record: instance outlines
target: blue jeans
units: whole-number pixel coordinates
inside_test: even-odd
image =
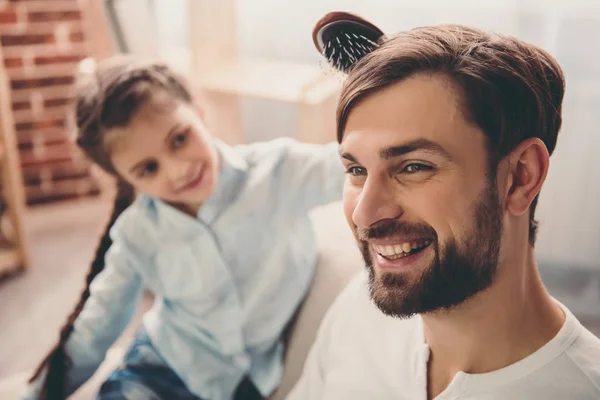
[[[183,381],[178,376],[166,363],[155,350],[143,327],[137,332],[134,342],[125,356],[121,367],[114,371],[102,385],[97,396],[97,400],[203,400],[190,392]],[[236,392],[235,399],[254,400],[262,399],[261,395],[249,379],[244,379]]]

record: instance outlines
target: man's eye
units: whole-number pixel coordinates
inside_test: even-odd
[[[416,163],[412,163],[408,165],[401,171],[407,173],[412,174],[420,172],[429,171],[433,168],[432,167],[424,164]]]
[[[362,167],[354,166],[350,167],[346,170],[346,173],[352,176],[359,176],[366,175],[366,169]]]
[[[158,169],[158,163],[156,162],[148,162],[141,171],[140,173],[140,177],[145,177],[150,176],[156,173]]]

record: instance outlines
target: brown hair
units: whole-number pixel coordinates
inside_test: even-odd
[[[106,171],[117,178],[118,189],[109,221],[103,233],[86,280],[86,286],[75,308],[61,329],[58,342],[41,363],[30,380],[32,382],[39,377],[46,366],[48,370],[42,386],[41,398],[61,400],[66,397],[66,373],[71,364],[64,346],[73,330],[73,324],[82,310],[90,294],[89,288],[92,281],[103,270],[105,263],[105,256],[112,243],[109,233],[111,228],[119,216],[134,200],[134,188],[119,177],[110,159],[110,151],[106,142],[106,132],[112,128],[126,126],[137,111],[148,102],[156,90],[162,90],[175,99],[188,103],[192,103],[192,96],[184,81],[165,65],[157,62],[142,61],[123,56],[118,56],[98,64],[93,70],[81,75],[76,85],[75,101],[76,143],[89,158]]]
[[[417,73],[441,73],[449,77],[461,91],[466,116],[476,124],[486,135],[491,169],[495,171],[499,161],[525,139],[536,137],[543,141],[551,155],[554,150],[561,123],[561,107],[565,89],[564,75],[556,60],[543,49],[508,36],[502,36],[460,25],[440,25],[418,28],[401,33],[383,42],[381,46],[359,61],[350,72],[342,90],[337,112],[337,139],[341,141],[348,117],[353,108],[367,96]],[[538,224],[534,217],[538,196],[531,203],[529,227],[529,243],[534,246]]]

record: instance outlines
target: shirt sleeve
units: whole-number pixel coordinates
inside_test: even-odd
[[[289,141],[289,146],[282,164],[290,195],[299,202],[301,206],[309,210],[318,206],[341,200],[345,177],[344,170],[338,152],[338,144],[334,142],[326,145],[302,143],[295,141]]]
[[[131,319],[140,297],[142,286],[140,277],[133,267],[136,257],[122,240],[116,240],[106,254],[104,269],[95,277],[90,286],[90,295],[74,324],[74,328],[65,346],[66,353],[72,361],[72,368],[68,371],[67,382],[67,394],[70,395],[92,376],[104,359],[106,352],[121,334]],[[39,379],[31,383],[22,394],[21,399],[38,399],[40,386],[47,371],[43,371]]]

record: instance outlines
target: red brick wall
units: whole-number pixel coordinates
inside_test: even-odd
[[[98,186],[90,176],[88,163],[84,160],[67,138],[66,116],[76,63],[86,56],[85,38],[77,0],[0,0],[0,39],[5,68],[10,79],[15,127],[20,154],[27,200],[30,204],[52,201],[98,193]]]

